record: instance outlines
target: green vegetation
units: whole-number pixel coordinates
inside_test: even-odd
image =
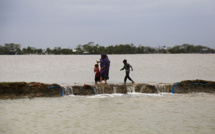
[[[56,47],[52,49],[48,48],[44,49],[39,48],[39,49],[32,47],[28,46],[27,48],[22,48],[21,50],[21,45],[12,43],[6,44],[3,46],[4,45],[0,45],[0,55],[13,55],[15,54],[20,55],[39,54],[37,55],[52,54],[57,55],[64,54],[62,55],[77,54],[99,54],[103,53],[110,54],[140,54],[161,53],[214,53],[215,49],[210,48],[205,46],[199,45],[196,46],[191,44],[176,45],[173,47],[160,46],[156,47],[142,46],[143,45],[136,46],[132,44],[128,44],[112,45],[105,47],[106,46],[101,46],[98,44],[94,45],[94,42],[89,42],[89,43],[82,45],[78,45],[75,49]]]

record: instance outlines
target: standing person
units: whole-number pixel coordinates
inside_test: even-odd
[[[101,57],[100,61],[97,61],[97,63],[100,63],[100,83],[101,85],[103,79],[105,82],[106,85],[107,83],[108,78],[109,80],[109,74],[110,62],[107,55],[103,53],[102,55],[101,53]]]
[[[96,85],[99,80],[100,82],[100,74],[98,64],[95,64],[94,70],[95,74],[95,83]]]
[[[132,72],[133,70],[132,66],[128,63],[127,62],[126,58],[124,61],[123,59],[124,66],[121,70],[120,68],[120,71],[125,69],[126,74],[124,80],[124,84],[126,84],[127,77],[130,81],[132,81],[133,84],[134,82],[130,77],[129,75],[130,71],[130,67]]]

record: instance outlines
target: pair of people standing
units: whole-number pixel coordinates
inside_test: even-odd
[[[99,62],[98,60],[96,66],[95,64],[94,72],[96,73],[95,76],[95,83],[96,85],[99,80],[101,85],[103,79],[105,82],[106,85],[107,83],[108,78],[109,80],[109,76],[110,60],[109,61],[108,56],[105,54],[101,54],[101,58]],[[127,60],[124,60],[123,63],[124,63],[124,67],[121,69],[120,70],[120,71],[125,69],[126,74],[124,79],[124,83],[126,83],[127,79],[127,78],[134,83],[134,82],[130,77],[129,75],[130,71],[130,67],[132,72],[133,70],[132,66],[128,63],[127,64]],[[99,68],[98,63],[100,63],[100,67],[101,69],[99,73]]]
[[[105,82],[106,85],[107,83],[108,78],[109,80],[109,75],[110,61],[107,55],[105,54],[101,54],[101,58],[99,62],[98,60],[96,66],[95,64],[94,72],[96,72],[95,77],[95,84],[96,82],[96,85],[99,80],[101,85],[103,79]],[[98,63],[100,63],[100,73],[99,70]]]

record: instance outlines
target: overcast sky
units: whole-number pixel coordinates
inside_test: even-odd
[[[24,47],[30,46],[38,48],[53,48],[59,46],[63,48],[74,48],[79,44],[85,44],[89,42],[94,42],[97,44],[106,46],[120,44],[128,44],[132,43],[137,46],[139,45],[156,47],[165,45],[168,46],[181,45],[185,43],[207,46],[215,49],[215,0],[0,0],[0,45],[4,45],[6,43],[16,43],[20,44]]]

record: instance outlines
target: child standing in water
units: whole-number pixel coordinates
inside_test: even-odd
[[[130,77],[129,75],[130,71],[130,67],[132,72],[133,70],[132,66],[128,63],[127,62],[126,58],[124,61],[123,59],[124,66],[120,71],[125,69],[126,74],[124,80],[124,84],[126,84],[127,77],[130,81],[132,81],[133,84],[134,82]]]
[[[100,73],[99,69],[98,64],[95,64],[94,70],[95,74],[95,84],[98,84],[96,83],[100,81]]]

